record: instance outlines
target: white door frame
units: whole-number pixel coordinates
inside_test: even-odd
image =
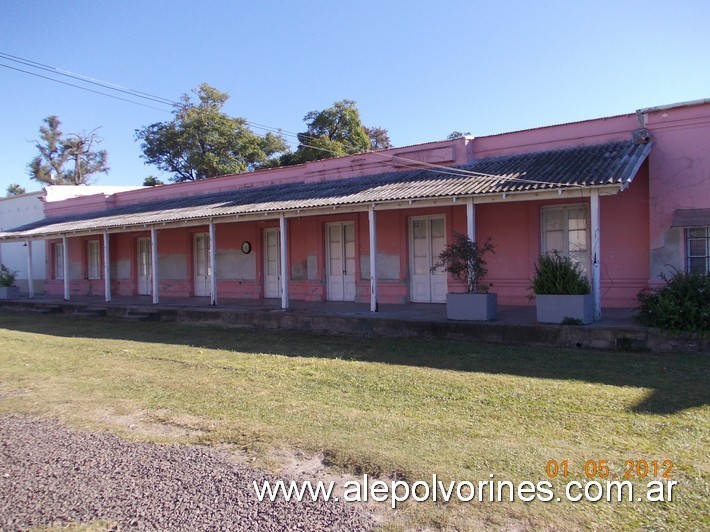
[[[264,229],[263,235],[263,253],[264,257],[263,262],[264,294],[264,298],[281,298],[282,294],[281,269],[280,229],[275,227]],[[269,237],[275,235],[275,240],[270,247],[269,243]]]
[[[325,223],[327,294],[328,301],[354,301],[356,293],[355,274],[357,255],[355,241],[355,223],[351,221]],[[332,235],[334,228],[340,241],[336,243],[330,241]],[[352,241],[347,241],[347,228],[351,228],[352,232]],[[339,267],[338,271],[333,271],[332,267],[335,260],[339,261]],[[332,244],[340,244],[335,246]]]
[[[137,276],[137,295],[151,295],[152,291],[152,270],[151,239],[148,237],[142,237],[137,239],[137,266],[136,270]],[[142,275],[143,271],[146,274]]]
[[[209,233],[195,233],[193,236],[193,275],[194,295],[197,297],[207,297],[211,295],[211,280],[212,274],[210,264],[210,240]]]
[[[446,243],[446,217],[442,214],[437,215],[415,216],[409,218],[408,226],[409,232],[410,298],[411,302],[435,303],[442,303],[446,301],[447,283],[447,278],[443,269],[431,270],[432,266],[437,262],[439,253]],[[417,258],[415,256],[415,245],[414,224],[424,222],[425,234],[424,239],[425,248],[424,253]],[[443,221],[443,238],[439,246],[435,247],[432,236],[432,221]]]

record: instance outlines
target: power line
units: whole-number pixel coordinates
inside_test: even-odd
[[[0,51],[0,58],[16,62],[31,67],[51,72],[95,85],[159,103],[174,106],[179,104],[172,100],[144,92],[126,88],[115,84],[72,72]],[[301,139],[310,140],[316,140],[316,138],[282,129],[250,121],[245,119],[245,123],[251,127],[294,138],[298,140],[298,145],[302,145],[308,148],[330,154],[339,155],[338,153],[328,149],[306,143]],[[52,81],[116,99],[153,109],[164,111],[155,107],[77,85],[0,63],[0,66]],[[399,156],[369,152],[385,158],[398,160],[408,164],[403,164],[404,168],[417,167],[424,165],[432,168],[451,169],[444,166],[412,160]],[[287,143],[293,146],[295,143],[284,138]]]
[[[80,74],[60,69],[55,67],[0,51],[0,58],[70,78],[142,99],[173,107],[178,106],[179,102],[144,92],[135,90]],[[370,151],[366,153],[392,161],[400,161],[403,167],[407,169],[425,167],[437,173],[453,176],[475,178],[481,180],[501,180],[502,176],[482,173],[449,166],[439,165],[391,154],[382,153],[377,151]],[[164,112],[173,112],[164,109],[86,87],[0,63],[0,66],[6,68],[72,87],[140,106]],[[299,146],[339,156],[340,154],[332,150],[303,142],[303,138],[311,141],[317,138],[254,122],[244,119],[245,123],[250,127],[281,135],[282,138],[287,136],[296,138]],[[524,183],[549,185],[550,183],[522,178],[510,178],[509,180]],[[284,138],[287,143],[293,146],[295,143]],[[574,187],[579,185],[566,185]]]
[[[71,78],[112,90],[135,96],[163,104],[173,106],[179,103],[169,99],[124,87],[87,76],[68,71],[2,52],[0,52],[0,58],[22,64],[31,67],[51,72],[63,76]]]
[[[66,82],[46,76],[21,69],[0,63],[0,66],[6,68],[24,73],[51,81],[83,90],[115,99],[149,108],[165,112],[169,112],[169,111],[131,100],[92,89],[78,85]]]

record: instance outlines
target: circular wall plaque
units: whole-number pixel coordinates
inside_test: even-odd
[[[244,241],[241,245],[241,249],[244,254],[249,254],[252,248],[251,245],[252,244],[248,241]]]

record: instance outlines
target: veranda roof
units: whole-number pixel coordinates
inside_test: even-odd
[[[126,205],[96,212],[75,214],[47,218],[0,233],[0,240],[17,240],[29,238],[44,238],[78,232],[97,232],[185,221],[217,219],[237,215],[283,213],[329,207],[365,205],[442,198],[462,198],[501,194],[523,194],[546,190],[598,187],[616,184],[623,188],[630,183],[650,151],[652,143],[637,144],[632,141],[621,141],[595,145],[479,159],[468,165],[448,168],[425,168],[312,183],[302,182],[246,188]]]

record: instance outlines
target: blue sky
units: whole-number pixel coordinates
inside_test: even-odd
[[[442,139],[455,130],[484,135],[631,112],[640,108],[710,97],[710,1],[504,1],[308,1],[113,1],[0,0],[0,52],[173,100],[204,82],[230,94],[225,112],[293,133],[305,130],[302,116],[345,98],[357,101],[364,124],[387,128],[395,147]],[[58,115],[66,133],[99,129],[112,172],[99,176],[98,185],[136,185],[150,174],[168,178],[142,161],[133,130],[171,118],[169,108],[151,109],[80,90],[0,66],[0,196],[11,182],[35,191],[41,186],[29,180],[26,166],[36,154],[34,143],[44,116]],[[1,58],[0,64],[51,75]],[[81,83],[54,75],[66,83]]]

